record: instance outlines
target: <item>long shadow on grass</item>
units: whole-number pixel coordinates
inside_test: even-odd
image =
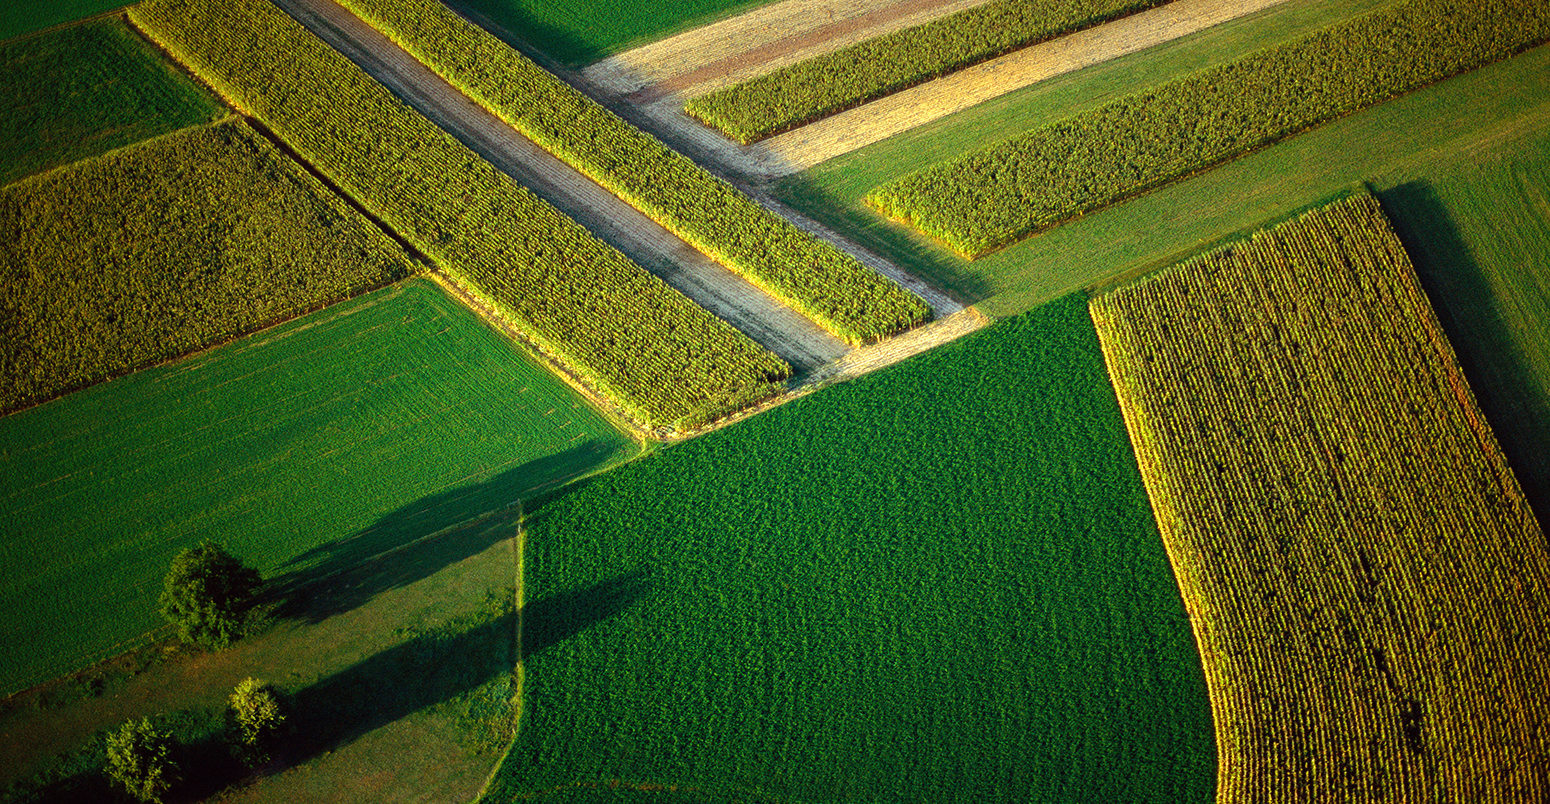
[[[370,732],[432,706],[458,698],[512,670],[518,614],[510,610],[460,633],[435,633],[414,637],[287,696],[287,734],[275,752],[275,763],[267,772],[297,765],[323,753],[339,749]],[[643,569],[617,576],[585,588],[544,598],[529,604],[521,613],[524,655],[530,656],[626,610],[649,592],[649,574]],[[213,739],[184,748],[184,768],[192,772],[173,798],[179,801],[197,801],[213,795],[240,779],[245,772],[230,759],[224,741]],[[72,790],[100,788],[100,778],[83,777],[66,781]],[[68,795],[43,800],[70,800]]]
[[[591,465],[607,457],[611,451],[605,443],[595,440],[502,472],[485,482],[428,496],[392,512],[359,533],[318,546],[286,562],[269,586],[269,599],[278,605],[277,616],[316,622],[358,607],[379,594],[419,581],[450,565],[477,554],[513,534],[518,520],[520,497],[562,481],[580,465]]]
[[[1461,366],[1541,525],[1550,522],[1550,405],[1530,379],[1533,375],[1521,351],[1504,328],[1502,315],[1486,274],[1461,235],[1457,224],[1428,181],[1413,181],[1377,194],[1417,269],[1418,276],[1460,360]]]

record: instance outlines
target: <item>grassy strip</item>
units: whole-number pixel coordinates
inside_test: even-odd
[[[1227,160],[1310,127],[1477,66],[1497,60],[1550,37],[1550,6],[1536,0],[1485,0],[1465,5],[1449,0],[1416,0],[1332,26],[1309,36],[1171,82],[905,176],[870,191],[866,201],[884,215],[908,223],[971,260],[1039,230]]]
[[[1166,0],[999,0],[991,3],[863,41],[688,100],[685,112],[746,145],[1013,50],[1162,4]]]
[[[0,312],[0,411],[11,411],[103,379],[190,352],[408,275],[412,269],[404,252],[244,122],[233,122],[183,131],[0,188],[0,281],[7,289]]]
[[[175,363],[160,365],[0,420],[0,544],[0,604],[11,615],[0,621],[0,695],[80,666],[162,624],[154,611],[161,578],[173,554],[205,537],[218,539],[289,589],[338,572],[337,608],[348,609],[409,579],[368,560],[392,552],[433,571],[489,544],[471,533],[419,540],[523,497],[635,456],[637,448],[554,375],[427,280],[413,278]]]
[[[696,791],[695,801],[1213,801],[1215,754],[1201,670],[1083,299],[1071,297],[908,361],[619,468],[559,497],[527,506],[523,638],[525,666],[523,728],[483,801],[549,800],[537,792],[591,786]]]
[[[1200,642],[1223,753],[1221,800],[1458,800],[1516,803],[1545,797],[1550,738],[1544,729],[1543,689],[1549,688],[1550,549],[1474,398],[1398,239],[1372,197],[1358,194],[1149,279],[1095,298],[1091,308],[1155,511]]]
[[[47,169],[188,126],[215,120],[227,114],[224,107],[167,63],[119,20],[100,20],[0,44],[0,185]]]
[[[456,141],[266,0],[151,0],[131,9],[131,18],[228,99],[264,120],[294,149],[430,257],[456,281],[503,314],[527,336],[646,425],[693,425],[768,394],[791,370],[787,364],[620,254]]]
[[[547,150],[637,208],[686,241],[851,344],[871,342],[928,319],[931,311],[920,299],[833,246],[801,230],[579,92],[498,39],[433,0],[343,0],[345,4],[489,110]]]

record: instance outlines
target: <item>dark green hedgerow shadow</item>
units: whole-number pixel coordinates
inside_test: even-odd
[[[626,610],[650,591],[649,572],[643,569],[622,574],[589,587],[536,600],[518,613],[509,603],[469,629],[432,632],[391,647],[283,697],[288,722],[264,774],[275,773],[342,747],[372,731],[423,710],[473,692],[513,669],[515,635],[519,616],[523,624],[522,654],[531,656]],[[211,710],[184,712],[159,720],[185,741],[175,756],[185,778],[168,799],[169,803],[202,801],[246,777],[248,771],[232,757],[225,739],[223,713]],[[126,801],[97,768],[82,769],[45,786],[7,798],[14,801],[39,802]],[[509,700],[510,687],[499,690]]]
[[[1518,344],[1504,330],[1503,317],[1484,269],[1462,236],[1458,225],[1430,183],[1419,179],[1382,191],[1375,191],[1416,268],[1419,278],[1457,355],[1473,391],[1541,524],[1550,522],[1550,404],[1529,379],[1534,376]]]
[[[513,534],[520,512],[521,497],[560,484],[581,465],[593,465],[607,457],[608,445],[594,440],[502,472],[484,482],[431,495],[389,513],[368,528],[344,538],[318,546],[286,562],[269,585],[269,601],[278,606],[276,616],[315,623],[357,607],[384,592],[409,585],[482,551]]]

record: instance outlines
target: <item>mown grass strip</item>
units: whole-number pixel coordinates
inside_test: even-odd
[[[886,216],[907,223],[971,260],[1037,231],[1235,157],[1318,124],[1509,55],[1550,38],[1550,5],[1534,0],[1488,0],[1464,5],[1450,0],[1415,0],[1329,27],[1325,30],[1100,106],[1092,110],[910,174],[876,188],[867,195],[867,203]]]
[[[690,426],[769,394],[791,372],[789,365],[621,255],[400,101],[344,57],[265,0],[151,0],[131,9],[131,19],[237,106],[262,119],[291,147],[425,254],[469,292],[501,313],[528,338],[647,426]]]
[[[1162,4],[1166,0],[1001,0],[870,39],[687,100],[684,112],[746,145],[1014,50]]]
[[[693,245],[850,344],[871,342],[929,319],[931,312],[923,301],[839,249],[803,231],[644,132],[610,112],[484,30],[458,16],[436,0],[342,0],[347,6],[518,131]]]
[[[169,64],[118,19],[92,21],[0,44],[0,185],[66,163],[93,156],[187,126],[214,121],[228,113],[220,103]]]
[[[0,188],[0,284],[7,289],[0,303],[0,412],[7,412],[140,367],[177,357],[411,274],[413,268],[403,250],[246,123],[236,120],[214,126],[187,129]]]
[[[1550,687],[1550,549],[1480,410],[1403,248],[1374,199],[1359,194],[1091,301],[1091,309],[1159,525],[1201,645],[1222,750],[1221,801],[1456,800],[1498,802],[1539,801],[1549,793],[1550,740],[1542,691]]]

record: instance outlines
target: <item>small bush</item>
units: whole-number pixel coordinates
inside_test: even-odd
[[[161,614],[175,626],[184,640],[212,649],[221,649],[242,635],[261,580],[259,573],[228,553],[217,543],[207,540],[196,547],[183,550],[174,559],[165,580],[161,601]]]
[[[265,681],[250,677],[237,685],[228,700],[234,729],[234,745],[240,758],[252,766],[268,760],[270,742],[286,718],[282,712],[278,698],[273,687]]]
[[[106,771],[110,779],[122,786],[135,799],[142,802],[160,802],[177,780],[177,769],[171,758],[173,744],[169,734],[155,728],[147,717],[127,722],[107,738],[107,756]]]

